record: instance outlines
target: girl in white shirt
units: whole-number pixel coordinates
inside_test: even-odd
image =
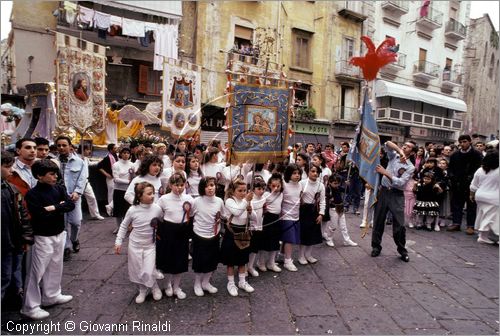
[[[156,251],[154,235],[154,231],[151,222],[155,219],[161,219],[163,214],[161,209],[158,205],[154,204],[154,188],[149,182],[141,182],[135,186],[134,190],[135,196],[133,204],[126,213],[125,217],[120,226],[115,242],[115,253],[120,255],[122,242],[126,235],[130,224],[134,227],[129,237],[128,254],[128,269],[130,280],[139,285],[139,294],[134,301],[139,304],[144,302],[149,289],[151,288],[154,300],[160,300],[162,297],[162,293],[156,281],[155,268]]]
[[[198,187],[203,175],[201,171],[199,161],[195,156],[191,154],[187,159],[188,164],[186,166],[187,183],[186,192],[188,194],[195,198],[199,196]]]
[[[333,174],[332,173],[330,169],[326,166],[326,161],[324,157],[320,154],[313,154],[311,161],[311,164],[317,167],[321,167],[321,173],[319,177],[320,182],[321,182],[325,185],[327,185],[329,176]]]
[[[219,235],[222,216],[224,209],[224,204],[223,200],[215,196],[216,186],[214,177],[203,177],[199,183],[199,197],[195,199],[193,207],[193,217],[194,217],[192,242],[193,254],[192,268],[195,273],[194,293],[198,296],[204,296],[204,290],[212,294],[217,293],[217,288],[210,284],[210,280],[213,273],[217,268],[220,254],[219,243],[220,245]]]
[[[301,176],[301,180],[306,180],[308,177],[308,171],[310,164],[310,160],[309,156],[304,153],[298,153],[297,156],[295,163],[301,170],[302,171]]]
[[[179,173],[184,176],[185,180],[187,178],[185,170],[186,164],[186,154],[178,152],[174,155],[172,163],[172,167],[164,169],[160,177],[163,189],[166,193],[170,192],[169,185],[169,180],[171,176],[175,173]]]
[[[314,165],[310,167],[307,180],[300,181],[302,188],[300,211],[300,245],[298,262],[302,265],[309,263],[313,264],[317,262],[316,258],[312,257],[312,246],[318,244],[322,243],[321,223],[325,212],[326,203],[325,198],[325,187],[323,183],[319,178],[321,172],[321,168]]]
[[[160,177],[162,170],[163,165],[163,161],[159,157],[155,155],[146,155],[141,163],[137,172],[137,176],[133,178],[126,191],[124,198],[129,204],[133,204],[133,201],[135,196],[134,189],[136,184],[142,182],[149,182],[154,186],[155,190],[155,202],[159,199],[160,194],[161,182]]]
[[[166,295],[170,297],[174,294],[180,299],[185,299],[186,295],[180,287],[181,274],[188,271],[188,263],[190,228],[189,222],[192,215],[192,207],[194,200],[192,197],[184,193],[186,180],[183,174],[179,173],[174,173],[169,180],[169,185],[171,192],[161,197],[158,204],[164,212],[163,221],[158,227],[157,238],[157,256],[156,260],[157,268],[164,273],[168,273],[167,282]]]
[[[256,259],[261,249],[262,236],[263,230],[263,213],[264,205],[266,200],[263,196],[266,186],[265,182],[260,176],[254,177],[253,188],[254,197],[251,202],[252,211],[250,221],[250,229],[252,233],[248,266],[247,265],[248,273],[255,277],[260,275],[254,266]]]
[[[252,210],[250,203],[253,197],[253,192],[247,192],[247,186],[243,179],[238,179],[230,183],[226,195],[225,209],[230,216],[228,220],[228,227],[225,232],[221,246],[221,262],[227,266],[227,273],[228,279],[227,290],[231,296],[238,296],[238,289],[235,284],[234,273],[234,266],[238,267],[239,282],[238,287],[250,293],[255,290],[250,286],[246,280],[246,265],[249,260],[249,247],[241,249],[235,245],[233,232],[238,233],[245,232],[248,224],[247,219]]]
[[[113,233],[116,234],[130,205],[124,198],[127,189],[131,181],[135,175],[133,163],[130,160],[131,152],[129,148],[122,148],[119,153],[119,160],[113,164],[112,169],[114,185],[113,198],[113,215],[116,220],[117,227]]]
[[[302,187],[299,183],[302,173],[302,171],[297,164],[291,164],[286,167],[284,175],[284,181],[283,200],[281,212],[282,223],[281,226],[281,239],[283,243],[284,253],[285,258],[284,263],[284,268],[290,271],[297,271],[296,267],[293,263],[292,257],[293,245],[297,245],[300,244],[300,222],[299,211]]]
[[[204,159],[200,167],[202,172],[203,176],[208,177],[216,177],[216,195],[222,199],[224,198],[225,182],[224,176],[223,176],[222,172],[225,166],[225,162],[218,163],[217,157],[218,149],[216,148],[210,147],[204,156]]]
[[[261,271],[265,271],[270,270],[274,272],[281,272],[281,268],[278,267],[275,261],[276,260],[276,256],[280,248],[281,222],[281,213],[283,197],[283,180],[281,174],[274,173],[267,182],[267,190],[262,197],[265,199],[264,209],[263,224],[262,238],[260,246],[259,259],[257,263],[257,268]],[[266,254],[265,252],[270,253],[266,261]]]

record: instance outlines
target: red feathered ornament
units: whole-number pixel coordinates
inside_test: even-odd
[[[387,38],[381,43],[377,49],[375,49],[375,45],[370,38],[366,36],[362,36],[361,39],[367,47],[368,51],[364,57],[351,57],[350,64],[360,67],[363,73],[363,76],[368,82],[375,79],[380,68],[381,68],[389,63],[396,61],[397,53],[389,49],[395,46],[395,38]]]

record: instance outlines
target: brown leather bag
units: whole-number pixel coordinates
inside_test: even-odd
[[[245,226],[245,231],[239,233],[235,233],[233,229],[231,227],[231,221],[233,217],[232,215],[231,215],[228,220],[226,226],[229,232],[233,233],[234,241],[235,245],[240,249],[245,249],[249,247],[250,246],[251,238],[251,232],[248,227],[248,225]]]

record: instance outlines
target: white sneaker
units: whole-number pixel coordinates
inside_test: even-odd
[[[172,297],[173,295],[173,289],[171,284],[169,284],[165,290],[165,295],[166,293],[167,297]]]
[[[262,272],[266,272],[267,270],[266,266],[264,265],[262,265],[258,263],[256,265],[258,269]]]
[[[186,298],[187,296],[182,290],[181,288],[178,288],[174,293],[180,301],[181,300],[182,300]]]
[[[40,308],[37,308],[29,312],[21,310],[21,314],[22,314],[34,320],[40,320],[48,317],[49,316],[50,316],[49,312],[46,311]]]
[[[227,289],[230,295],[234,297],[238,296],[238,289],[235,284],[234,282],[228,282],[227,287]]]
[[[358,246],[358,244],[354,242],[350,239],[345,241],[344,242],[344,246]]]
[[[42,305],[45,306],[51,306],[53,305],[64,304],[72,300],[74,296],[68,295],[59,294],[56,298],[49,302],[43,302]]]
[[[100,215],[96,215],[98,216],[94,217],[95,220],[104,220],[104,217]]]
[[[364,222],[358,227],[363,228],[365,228],[367,224]]]
[[[195,285],[194,287],[194,291],[195,295],[200,297],[203,296],[204,296],[204,292],[200,284],[199,286]]]
[[[266,266],[269,270],[274,272],[279,273],[283,270],[275,264],[277,263],[272,263],[274,264],[269,264]]]
[[[259,273],[253,268],[248,268],[248,273],[254,277],[258,277],[259,275]]]
[[[209,283],[205,285],[203,284],[201,285],[202,289],[206,291],[211,294],[214,294],[218,292],[218,289],[211,284]]]
[[[327,240],[326,243],[326,245],[330,247],[334,247],[335,246],[333,241],[331,240]]]
[[[494,244],[496,243],[491,240],[487,238],[478,237],[477,242],[480,243],[490,244]]]
[[[188,254],[188,260],[192,260],[192,258],[191,254]]]
[[[289,261],[291,262],[285,262],[283,266],[285,266],[283,267],[289,271],[294,272],[298,271],[297,267],[293,264],[293,261]]]
[[[239,282],[238,286],[241,290],[242,289],[248,293],[250,293],[254,292],[254,288],[247,282],[246,281],[244,282]]]
[[[307,256],[309,257],[306,257],[306,261],[307,259],[308,263],[313,264],[319,261],[318,260],[318,259],[315,258],[311,256]]]
[[[440,231],[440,227],[439,224],[435,224],[434,231],[439,232]]]
[[[414,228],[415,227],[413,222],[410,222],[409,224],[409,228]]]
[[[307,258],[301,257],[300,257],[297,259],[300,265],[307,265],[308,263],[309,262],[305,259]]]
[[[112,216],[113,212],[113,208],[112,206],[108,204],[108,205],[105,206],[106,212],[109,215],[107,216]]]
[[[162,296],[162,292],[158,285],[157,284],[152,288],[152,292],[153,298],[156,302],[157,301],[161,300]]]
[[[141,304],[145,302],[145,299],[147,294],[147,290],[140,290],[139,293],[135,299],[135,301],[137,304]]]
[[[155,272],[155,277],[157,280],[161,280],[165,278],[163,274],[163,273],[156,269],[155,268],[154,274]]]

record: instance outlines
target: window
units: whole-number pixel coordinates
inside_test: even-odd
[[[253,36],[253,29],[237,25],[235,25],[234,42],[234,47],[238,50],[242,50],[242,48],[248,48],[252,46]]]
[[[162,82],[160,78],[162,72],[158,71],[154,71],[152,67],[149,67],[145,65],[139,65],[139,75],[138,92],[147,95],[161,95]]]
[[[309,105],[310,90],[311,86],[306,84],[301,84],[299,87],[295,88],[295,104],[297,104],[299,108],[302,107],[304,108],[309,106],[310,104]]]
[[[493,73],[495,62],[494,54],[492,53],[490,61],[489,72],[488,71],[488,76],[491,80],[493,77]]]
[[[293,44],[294,49],[292,65],[296,67],[304,69],[311,69],[310,62],[310,54],[312,38],[312,33],[293,28],[292,32]]]
[[[354,55],[354,39],[348,37],[344,37],[343,42],[343,51],[342,53],[343,57],[342,61],[347,61],[351,59]]]

